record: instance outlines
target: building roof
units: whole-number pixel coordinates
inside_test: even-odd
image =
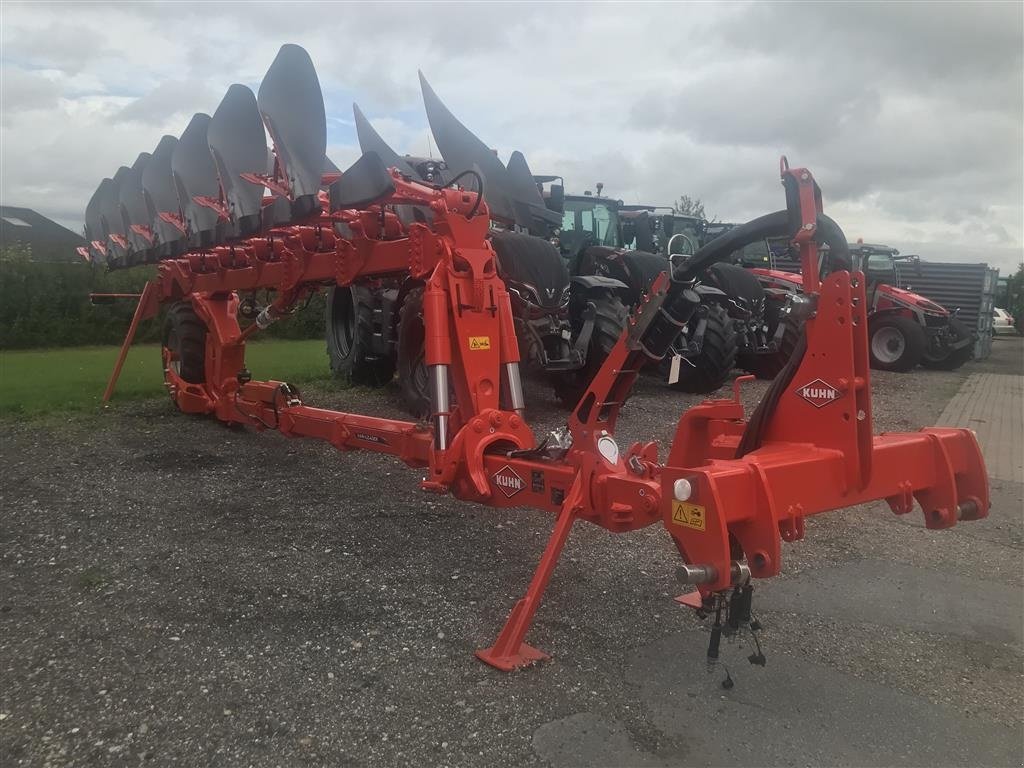
[[[34,261],[71,262],[80,260],[74,249],[85,244],[85,238],[31,209],[8,206],[0,206],[0,249],[20,245],[28,248]]]

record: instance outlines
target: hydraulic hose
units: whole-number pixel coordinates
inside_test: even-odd
[[[751,416],[738,447],[737,456],[740,457],[760,447],[765,430],[783,394],[787,391],[801,363],[807,347],[806,326],[801,324],[799,336],[790,359],[775,378]],[[819,245],[828,244],[829,248],[824,275],[836,271],[849,270],[851,266],[848,244],[844,234],[836,222],[823,214],[819,214],[815,239]]]
[[[770,238],[795,236],[800,218],[784,209],[752,220],[733,229],[702,247],[683,265],[676,270],[661,309],[640,341],[646,354],[655,359],[663,358],[672,343],[700,304],[699,296],[692,290],[695,279],[714,263],[726,260],[734,253],[747,245]],[[760,446],[764,430],[802,361],[807,346],[805,331],[801,326],[799,338],[789,361],[776,377],[752,415],[739,446],[738,455],[742,456]],[[844,234],[836,222],[824,214],[818,214],[815,239],[819,246],[828,245],[823,274],[851,268],[848,245]]]
[[[701,303],[699,297],[692,289],[694,279],[712,264],[727,259],[736,251],[749,244],[771,237],[778,237],[792,234],[787,210],[782,210],[750,221],[737,227],[700,248],[685,264],[676,269],[660,311],[651,323],[641,340],[642,346],[648,356],[660,360],[668,351],[671,344]]]

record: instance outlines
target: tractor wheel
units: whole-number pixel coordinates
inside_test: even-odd
[[[787,320],[784,331],[779,343],[779,347],[774,353],[766,354],[750,354],[740,355],[738,359],[739,367],[754,375],[759,379],[772,380],[787,365],[795,349],[800,333],[799,328],[793,323]]]
[[[779,347],[775,352],[768,354],[759,354],[747,353],[738,355],[737,361],[740,368],[754,375],[759,379],[772,380],[787,365],[796,347],[800,334],[800,328],[791,317],[781,318],[776,309],[775,314],[775,323],[768,323],[773,335],[777,331],[777,322],[784,322],[784,330],[779,342]]]
[[[179,301],[172,305],[167,312],[164,326],[162,352],[164,364],[185,381],[194,384],[205,384],[205,352],[207,329],[205,324],[196,313],[191,303],[186,301]]]
[[[372,351],[374,302],[371,290],[363,286],[353,285],[349,287],[336,286],[329,291],[327,296],[325,316],[326,343],[332,371],[343,380],[353,383],[377,387],[387,384],[394,377],[395,367],[393,358],[375,355]]]
[[[421,419],[429,418],[431,409],[429,374],[425,361],[425,329],[423,313],[423,302],[424,288],[418,287],[411,290],[405,297],[400,310],[397,338],[397,368],[398,380],[404,406],[414,416]]]
[[[711,393],[723,386],[728,380],[737,360],[737,344],[735,328],[725,309],[717,305],[709,305],[706,318],[707,323],[700,352],[694,357],[687,358],[694,364],[681,363],[679,380],[669,386],[674,390],[689,393],[702,394]],[[671,363],[671,357],[666,357],[665,366]]]
[[[926,351],[921,360],[922,366],[930,369],[951,371],[959,368],[973,358],[973,345],[969,344],[961,348],[954,350],[947,348],[934,352],[930,349]],[[950,318],[950,330],[955,342],[970,338],[972,334],[968,326],[956,318]]]
[[[617,294],[607,290],[589,299],[595,306],[594,326],[584,365],[576,370],[552,375],[551,380],[555,395],[562,404],[569,408],[575,407],[587,390],[592,380],[617,342],[628,320],[628,311]],[[582,324],[581,312],[572,312],[573,335],[578,333]]]
[[[921,361],[926,349],[927,341],[925,333],[919,323],[908,317],[889,315],[874,320],[869,323],[869,351],[871,367],[881,370],[897,372],[905,372],[911,370]]]

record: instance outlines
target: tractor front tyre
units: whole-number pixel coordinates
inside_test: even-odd
[[[928,349],[920,361],[923,367],[935,370],[944,370],[949,371],[956,370],[973,358],[973,344],[968,344],[957,349],[951,349],[947,346],[935,351]],[[972,334],[968,326],[956,318],[951,318],[949,326],[950,335],[955,343],[971,338]]]
[[[629,313],[619,296],[612,291],[604,291],[589,297],[588,301],[593,303],[595,308],[594,325],[584,365],[578,369],[551,375],[551,381],[556,397],[564,407],[574,408],[589,388],[591,382],[604,363],[626,326]],[[572,320],[574,336],[579,333],[583,323],[580,312],[573,312]]]
[[[926,335],[921,325],[911,318],[895,315],[880,317],[868,323],[870,366],[876,369],[895,372],[906,372],[912,370],[923,358],[927,345]]]
[[[380,356],[373,353],[373,322],[374,304],[372,290],[363,286],[336,286],[328,290],[325,313],[325,330],[327,350],[332,371],[340,378],[351,383],[376,387],[383,386],[392,380],[395,372],[395,363],[391,357]]]
[[[679,379],[668,386],[676,391],[698,394],[706,394],[716,391],[728,381],[737,361],[737,339],[733,321],[723,307],[716,305],[709,305],[702,345],[699,353],[681,362]],[[665,357],[664,367],[671,365],[671,357]]]
[[[769,380],[774,379],[788,363],[793,354],[800,336],[800,328],[791,316],[779,318],[778,322],[784,323],[784,329],[777,348],[775,352],[761,354],[751,353],[745,353],[738,355],[738,366],[754,375],[759,379]],[[773,332],[777,334],[777,325]]]
[[[423,302],[424,288],[418,287],[411,290],[405,297],[400,310],[397,337],[397,373],[404,408],[419,420],[429,418],[431,414],[431,404],[429,375],[425,360],[425,327],[423,313]]]
[[[205,385],[205,358],[207,327],[196,313],[191,303],[187,301],[180,301],[175,303],[168,309],[164,325],[162,347],[162,357],[165,373],[165,382],[172,383],[168,373],[172,371],[181,379],[190,384]]]

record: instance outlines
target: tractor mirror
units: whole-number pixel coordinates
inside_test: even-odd
[[[545,204],[548,209],[560,214],[564,213],[564,187],[561,185],[556,185],[552,184],[549,189],[549,195],[545,200]]]
[[[637,230],[636,226],[632,221],[622,222],[620,235],[623,245],[627,246],[632,245],[637,235]]]

